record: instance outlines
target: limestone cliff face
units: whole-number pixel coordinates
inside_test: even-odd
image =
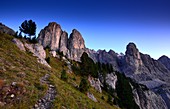
[[[83,38],[79,31],[75,29],[73,29],[71,35],[70,33],[69,44],[69,49],[84,49],[85,47],[85,43]]]
[[[140,109],[168,109],[168,108],[165,102],[161,97],[161,96],[157,94],[150,90],[143,88],[140,86],[138,88],[134,89],[133,90],[134,97],[137,104],[139,105]]]
[[[65,32],[62,32],[60,39],[59,51],[62,52],[63,52],[64,56],[65,55],[69,54],[68,47],[68,33],[64,31]]]
[[[128,73],[132,73],[132,72],[136,74],[142,73],[141,72],[141,70],[143,66],[143,62],[142,62],[140,54],[138,49],[137,49],[135,44],[133,43],[129,43],[126,48],[126,51],[124,59],[126,60],[124,60],[125,62],[125,67],[123,69],[124,72]]]
[[[71,59],[78,61],[80,61],[80,58],[82,54],[85,50],[85,46],[83,37],[82,36],[78,30],[74,29],[73,29],[71,34],[68,40],[68,33],[62,30],[60,25],[54,22],[50,22],[44,29],[42,29],[38,37],[38,41],[44,48],[49,47],[51,51],[58,51],[63,52],[64,55]]]
[[[70,53],[69,57],[74,60],[79,61],[80,61],[80,58],[83,53],[85,50],[85,43],[83,38],[79,31],[78,31],[75,29],[73,29],[71,34],[70,35],[68,43],[68,48],[70,52]]]
[[[61,26],[58,24],[54,22],[50,22],[52,23],[49,23],[49,25],[45,27],[45,28],[41,30],[38,36],[38,41],[42,46],[43,44],[44,49],[46,47],[48,47],[52,50],[59,50],[59,43],[62,32]]]

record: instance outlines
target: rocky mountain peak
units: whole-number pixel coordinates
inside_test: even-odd
[[[60,24],[58,24],[55,22],[50,22],[48,25],[48,27],[52,27],[57,26],[55,27],[61,28]]]
[[[126,55],[128,55],[136,57],[138,56],[139,51],[134,43],[133,44],[132,42],[128,44],[126,48]]]
[[[170,58],[164,55],[162,56],[158,59],[159,62],[163,64],[166,68],[170,70]]]
[[[74,29],[73,28],[71,35],[70,33],[69,44],[69,48],[80,49],[84,49],[85,47],[85,42],[81,34],[78,30]]]
[[[129,43],[126,48],[126,53],[127,61],[131,63],[129,64],[135,64],[136,67],[139,67],[137,66],[142,65],[142,62],[141,57],[139,51],[134,43]]]
[[[132,43],[130,43],[127,45],[125,55],[124,62],[120,62],[125,64],[124,65],[123,69],[124,71],[122,72],[126,72],[127,75],[136,74],[142,73],[141,72],[141,68],[143,65],[142,59],[141,58],[140,53],[135,44],[131,42]]]
[[[50,22],[45,28],[41,30],[38,36],[38,41],[42,46],[43,44],[44,49],[46,47],[48,47],[52,50],[59,50],[59,45],[60,37],[62,33],[62,30],[60,25],[54,22]]]

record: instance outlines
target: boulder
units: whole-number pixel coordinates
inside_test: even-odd
[[[15,43],[18,48],[22,51],[26,51],[24,45],[19,39],[15,38],[11,41],[14,43]]]
[[[26,48],[27,48],[29,52],[33,53],[34,54],[32,55],[37,57],[37,61],[42,64],[50,68],[52,67],[45,61],[46,55],[46,54],[45,50],[44,50],[42,45],[38,44],[30,44],[26,43],[24,44]]]
[[[54,57],[56,57],[56,51],[50,51],[50,54]]]
[[[44,59],[46,58],[46,54],[45,50],[44,50],[42,45],[38,44],[30,44],[26,43],[24,44],[27,49],[31,52],[33,53],[33,55],[38,57]]]
[[[92,93],[88,92],[87,91],[87,96],[92,100],[95,102],[97,102],[97,100]]]

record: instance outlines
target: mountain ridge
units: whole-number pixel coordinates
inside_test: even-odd
[[[80,32],[74,32],[73,33],[74,29],[71,34],[72,35],[79,36],[75,39],[72,39],[74,40],[73,45],[65,44],[68,45],[68,49],[67,53],[64,49],[63,52],[67,54],[66,55],[67,57],[76,61],[80,61],[80,58],[83,52],[85,52],[96,62],[107,63],[112,64],[113,68],[118,71],[123,73],[128,77],[129,77],[134,80],[138,83],[142,84],[149,88],[151,90],[154,88],[158,88],[158,90],[161,85],[164,85],[165,87],[169,87],[169,83],[168,83],[170,75],[170,71],[159,61],[152,58],[148,55],[146,54],[140,53],[137,47],[134,43],[131,42],[127,45],[125,55],[120,55],[111,50],[108,52],[104,51],[106,50],[93,51],[90,49],[85,47],[84,40]],[[162,107],[166,108],[164,99],[159,96],[161,95],[156,95],[159,93],[156,91],[151,92],[144,93],[149,97],[147,94],[152,93],[151,95],[155,96],[156,98],[160,100],[160,104],[161,102],[163,103],[159,105],[161,109]],[[152,103],[148,104],[148,107],[152,108],[156,108],[156,106],[154,104],[158,101],[154,101],[154,99]],[[167,90],[163,93],[170,94],[170,92]],[[144,105],[140,108],[146,108]],[[83,42],[83,47],[81,47],[81,45]],[[42,36],[38,36],[38,38],[39,40],[39,37],[43,37]],[[71,43],[72,40],[68,39]],[[151,86],[147,84],[152,84]],[[62,50],[60,51],[61,53],[62,51]],[[168,108],[170,108],[169,105]]]
[[[111,64],[113,68],[117,71],[121,72],[126,75],[125,76],[130,78],[136,83],[140,85],[141,84],[149,88],[144,90],[141,86],[137,87],[132,87],[135,100],[135,101],[139,106],[142,109],[154,109],[158,108],[169,109],[170,107],[169,103],[170,99],[170,90],[168,90],[170,87],[170,82],[169,84],[170,78],[170,72],[169,67],[167,63],[170,62],[169,58],[165,56],[160,57],[158,60],[156,60],[152,58],[148,55],[140,52],[135,44],[131,42],[127,45],[125,55],[121,54],[122,55],[118,54],[112,50],[111,49],[108,53],[104,50],[101,50],[95,51],[85,47],[85,42],[81,34],[78,30],[74,29],[73,30],[69,37],[68,38],[68,33],[62,30],[60,25],[54,22],[50,22],[48,26],[41,30],[39,35],[38,37],[38,41],[44,48],[49,48],[51,52],[53,52],[55,55],[57,51],[61,52],[68,58],[72,60],[79,61],[80,63],[80,58],[85,51],[95,62],[99,62],[107,64],[107,63]]]

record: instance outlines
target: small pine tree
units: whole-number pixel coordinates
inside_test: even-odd
[[[112,97],[109,93],[107,101],[110,105],[113,105],[113,102]]]
[[[68,77],[65,70],[64,69],[61,73],[61,79],[65,81],[67,81]]]
[[[28,35],[31,40],[31,36],[35,35],[36,33],[36,26],[35,22],[34,22],[31,20],[27,21],[26,19],[21,25],[19,28],[20,32],[23,32],[24,34],[28,34]]]
[[[89,84],[86,78],[82,78],[79,86],[79,90],[84,93],[88,91],[89,87]]]

